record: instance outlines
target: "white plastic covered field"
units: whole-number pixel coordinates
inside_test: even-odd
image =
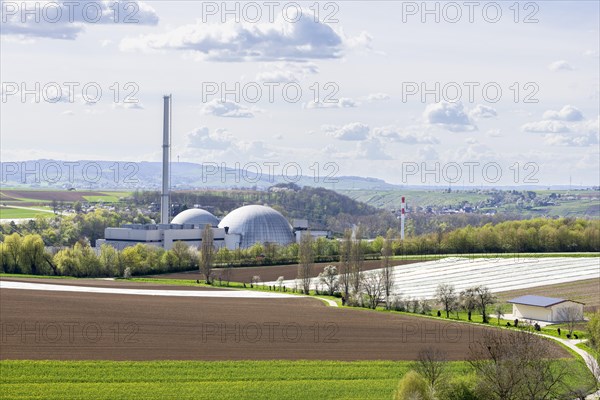
[[[437,286],[441,283],[453,284],[458,291],[477,285],[485,285],[493,292],[498,292],[589,279],[600,278],[600,257],[582,257],[524,258],[495,258],[491,259],[481,258],[450,258],[404,265],[394,267],[395,293],[404,297],[433,298]],[[287,281],[283,284],[289,287],[294,285],[294,281]],[[364,273],[372,273],[379,270],[372,270]],[[318,279],[313,279],[314,284]]]

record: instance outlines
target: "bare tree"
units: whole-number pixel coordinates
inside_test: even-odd
[[[57,214],[58,208],[58,203],[56,199],[53,199],[51,202],[51,207],[53,211],[54,214]]]
[[[477,306],[477,302],[476,295],[473,288],[468,288],[460,293],[459,299],[460,307],[466,311],[468,315],[468,320],[471,321],[472,319],[472,314],[473,310],[475,310]]]
[[[349,295],[350,285],[351,256],[352,250],[352,230],[346,229],[344,233],[344,237],[341,244],[340,259],[339,284],[345,300],[347,300]]]
[[[367,297],[368,303],[368,307],[372,309],[376,309],[377,305],[381,302],[383,295],[385,291],[385,281],[384,272],[381,270],[373,272],[362,274],[361,285]]]
[[[313,239],[311,233],[302,234],[299,247],[299,255],[298,278],[300,281],[303,292],[308,295],[310,292],[310,287],[312,280],[312,273],[314,260]]]
[[[418,359],[415,365],[415,369],[420,375],[424,377],[432,389],[435,390],[440,387],[441,384],[445,378],[447,373],[447,356],[445,352],[429,347],[421,349],[419,353]]]
[[[362,235],[360,225],[354,231],[354,237],[352,241],[351,251],[350,268],[350,285],[354,293],[359,293],[361,281],[363,265],[364,261],[364,257],[362,245]]]
[[[327,287],[329,296],[332,296],[338,287],[338,273],[337,268],[333,265],[327,265],[322,273],[319,274],[319,278],[320,282],[324,284]]]
[[[213,265],[215,252],[214,245],[214,238],[211,226],[207,224],[204,228],[202,235],[202,239],[200,249],[200,269],[205,278],[207,284],[211,284],[211,273]]]
[[[231,264],[228,263],[224,269],[223,270],[222,277],[225,282],[228,287],[230,284],[231,279],[232,275],[232,268]]]
[[[580,310],[577,306],[568,306],[566,307],[562,307],[558,309],[557,313],[558,319],[566,325],[569,331],[569,335],[572,335],[574,330],[577,323],[583,320],[583,316]]]
[[[284,279],[284,276],[279,276],[276,281],[277,283],[278,290],[281,291],[285,277]]]
[[[382,269],[384,276],[384,283],[385,299],[386,309],[390,310],[390,296],[394,286],[393,268],[392,267],[391,258],[393,250],[392,248],[393,238],[393,230],[388,230],[386,237],[383,244],[382,251]]]
[[[442,304],[446,313],[446,317],[449,318],[450,312],[456,309],[457,305],[458,297],[456,293],[453,285],[449,284],[439,284],[437,287],[435,296],[437,301]]]
[[[554,357],[550,343],[545,339],[530,332],[516,331],[489,331],[485,330],[482,339],[471,345],[471,356],[469,363],[475,370],[478,376],[478,383],[480,391],[486,394],[486,398],[508,400],[519,400],[523,399],[542,400],[552,399],[558,397],[567,371],[559,361]]]
[[[497,318],[497,322],[499,326],[500,324],[500,319],[504,316],[504,312],[501,304],[497,304],[494,310],[494,314]]]
[[[480,285],[473,288],[473,291],[476,297],[478,305],[481,311],[483,319],[483,323],[488,323],[487,306],[493,305],[496,301],[496,298],[486,286]]]

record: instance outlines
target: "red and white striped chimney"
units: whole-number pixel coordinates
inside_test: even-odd
[[[406,197],[402,196],[401,201],[401,230],[400,234],[401,236],[401,240],[404,240],[405,234],[405,206],[406,206],[405,202],[405,198]]]

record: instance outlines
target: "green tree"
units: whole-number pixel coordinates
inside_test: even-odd
[[[425,379],[418,373],[410,369],[402,378],[399,382],[394,399],[397,400],[408,400],[412,399],[425,400],[434,400],[430,389]]]
[[[21,273],[40,274],[48,273],[50,269],[48,266],[45,256],[44,243],[40,235],[34,234],[36,235],[26,235],[23,239],[21,244],[19,261]]]
[[[101,247],[99,259],[102,272],[101,275],[104,275],[112,277],[118,276],[122,276],[123,272],[121,268],[120,260],[118,251],[113,247],[104,243]]]
[[[19,262],[21,251],[21,246],[22,240],[21,235],[17,233],[13,233],[5,237],[4,244],[4,253],[5,261],[3,261],[5,268],[6,272],[11,273],[21,273]]]

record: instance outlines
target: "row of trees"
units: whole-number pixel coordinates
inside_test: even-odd
[[[399,241],[397,232],[390,229],[385,237],[380,236],[371,241],[363,240],[361,227],[345,231],[342,239],[313,238],[309,235],[304,235],[301,243],[282,246],[273,243],[257,244],[247,249],[230,250],[223,247],[211,255],[213,263],[220,266],[265,265],[296,263],[303,265],[303,272],[299,274],[299,280],[312,276],[310,265],[315,262],[339,261],[339,285],[344,298],[349,300],[350,292],[357,292],[361,284],[366,288],[383,286],[386,299],[389,294],[391,271],[391,256],[398,255],[459,253],[469,251],[476,252],[529,251],[600,251],[600,221],[574,220],[569,219],[553,220],[538,219],[526,221],[514,221],[478,228],[468,227],[437,235],[426,235]],[[89,242],[102,237],[105,227],[118,225],[119,214],[104,210],[97,210],[89,214],[73,216],[70,224],[64,222],[55,225],[55,220],[38,220],[26,225],[18,232],[1,234],[0,252],[3,256],[2,267],[5,272],[41,274],[53,273],[56,262],[48,262],[56,255],[43,252],[44,246],[75,241],[80,246],[61,249],[58,261],[86,258],[85,254],[95,250],[85,248]],[[130,262],[132,274],[153,273],[196,269],[199,261],[187,261],[186,252],[196,253],[183,244],[178,244],[175,250],[177,257],[163,250],[137,245],[119,252]],[[78,276],[116,276],[122,272],[118,269],[96,268],[97,264],[82,266],[68,261],[65,270],[72,271]],[[381,258],[383,270],[378,274],[361,275],[364,258]],[[67,239],[52,239],[65,234]],[[27,233],[29,229],[43,233]],[[378,295],[377,291],[367,296]]]
[[[99,252],[84,242],[77,242],[73,247],[67,247],[52,254],[46,251],[42,238],[38,235],[30,235],[22,236],[16,233],[6,236],[0,244],[0,271],[7,273],[13,273],[43,275],[58,275],[80,277],[118,277],[184,271],[200,268],[205,275],[208,284],[212,280],[211,270],[214,263],[214,248],[212,244],[212,229],[205,229],[203,235],[206,244],[199,249],[193,249],[183,242],[176,242],[172,248],[166,251],[162,248],[138,244],[119,251],[108,245],[102,245]]]
[[[105,227],[116,227],[126,223],[147,223],[151,222],[150,218],[137,211],[121,209],[117,212],[104,209],[97,209],[91,212],[51,217],[39,217],[20,224],[11,223],[0,224],[0,241],[4,241],[5,237],[14,233],[18,233],[23,236],[34,234],[39,235],[46,246],[72,246],[79,241],[86,240],[94,246],[97,239],[104,237]]]
[[[496,298],[486,286],[480,285],[474,286],[457,293],[453,285],[449,284],[440,284],[436,289],[435,299],[441,306],[446,314],[446,318],[450,318],[450,313],[463,310],[467,312],[469,321],[471,321],[473,311],[477,309],[481,312],[483,323],[489,323],[488,307],[492,305],[496,302]],[[501,309],[495,311],[500,319]]]
[[[596,220],[566,219],[539,219],[503,222],[494,225],[490,224],[480,227],[469,226],[449,231],[445,225],[441,225],[436,233],[410,237],[400,242],[398,232],[390,228],[385,236],[378,236],[372,240],[361,240],[361,236],[366,236],[364,227],[359,225],[356,237],[360,244],[360,250],[364,255],[381,256],[386,240],[391,241],[391,255],[446,254],[496,253],[517,252],[600,252],[600,221]],[[4,241],[5,236],[17,232],[24,236],[30,234],[38,234],[46,246],[71,246],[83,239],[89,241],[93,247],[97,238],[103,238],[105,228],[128,222],[137,223],[149,222],[142,214],[125,214],[104,210],[96,210],[90,213],[52,218],[39,218],[22,225],[8,224],[0,225],[0,241]],[[298,245],[280,246],[271,243],[257,244],[251,248],[239,251],[221,249],[216,256],[216,263],[238,265],[291,263],[298,262]],[[313,242],[315,260],[319,262],[341,260],[348,237],[345,233],[341,240],[320,238]]]

